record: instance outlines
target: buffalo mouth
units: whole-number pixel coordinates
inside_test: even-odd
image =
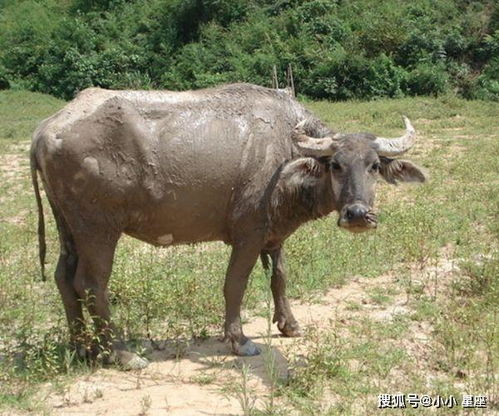
[[[338,225],[339,227],[354,233],[358,233],[368,231],[377,228],[377,218],[376,214],[366,207],[359,205],[354,205],[352,206],[344,207],[341,211],[338,221]]]

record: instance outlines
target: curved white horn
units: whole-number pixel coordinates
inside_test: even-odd
[[[409,119],[405,116],[403,116],[403,121],[404,119],[406,129],[406,133],[402,136],[397,138],[387,138],[377,137],[374,142],[377,147],[377,151],[380,156],[388,156],[386,157],[396,156],[406,152],[412,147],[415,141],[416,136],[416,132]]]
[[[308,120],[303,120],[294,127],[292,134],[292,138],[294,143],[301,153],[307,156],[319,157],[330,156],[336,151],[337,145],[335,141],[332,137],[314,138],[307,135],[306,136],[304,127]]]

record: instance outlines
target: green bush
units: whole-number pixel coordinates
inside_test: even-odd
[[[112,88],[155,88],[188,89],[205,87],[227,82],[250,82],[270,86],[272,66],[277,66],[280,85],[285,82],[285,70],[290,63],[293,67],[297,92],[310,98],[335,100],[392,97],[406,95],[438,95],[453,88],[467,98],[496,99],[497,81],[494,73],[499,52],[499,3],[489,0],[478,3],[459,0],[417,0],[412,2],[355,0],[345,2],[338,0],[283,0],[276,2],[265,0],[149,0],[143,1],[107,0],[103,1],[71,0],[60,2],[53,0],[4,0],[0,5],[0,66],[3,85],[9,84],[45,92],[68,99],[90,85]]]
[[[449,76],[444,65],[442,64],[422,63],[418,65],[409,73],[406,81],[407,85],[407,90],[413,95],[438,95],[446,92],[449,87]]]
[[[4,67],[0,65],[0,90],[2,90],[9,89],[10,87],[10,81],[9,83],[7,72]]]
[[[487,100],[499,101],[499,58],[494,58],[486,67],[482,74],[478,77],[475,90],[473,92],[472,98]]]
[[[402,68],[398,67],[385,55],[372,59],[349,55],[346,51],[340,50],[333,58],[324,62],[316,67],[311,73],[310,79],[303,86],[303,92],[314,97],[332,99],[338,99],[342,100],[356,98],[365,98],[370,99],[382,97],[397,97],[403,95],[402,86],[406,76],[405,72]]]

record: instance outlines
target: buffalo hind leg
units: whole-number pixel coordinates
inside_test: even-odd
[[[110,310],[108,298],[108,283],[112,268],[114,254],[119,235],[95,233],[90,239],[86,233],[86,238],[79,238],[77,242],[78,248],[78,264],[75,279],[75,288],[79,296],[85,303],[94,322],[98,344],[95,353],[103,353],[105,362],[115,362],[125,369],[137,369],[144,368],[148,364],[147,360],[127,351],[124,343],[115,339],[115,332],[110,319]]]
[[[260,349],[250,340],[243,334],[240,315],[242,301],[247,284],[249,276],[258,258],[260,248],[255,249],[255,245],[250,243],[234,245],[232,251],[227,272],[224,286],[225,310],[225,340],[231,342],[232,350],[236,355],[245,356],[251,356],[260,354]]]
[[[55,273],[55,280],[62,299],[70,331],[70,343],[80,356],[84,354],[84,347],[85,326],[82,311],[82,305],[74,286],[74,281],[78,260],[76,249],[73,239],[66,225],[61,217],[54,210],[54,214],[56,221],[59,234],[60,248],[60,254]]]
[[[270,269],[266,255],[270,256],[272,263],[271,286],[275,307],[273,322],[277,324],[278,328],[282,334],[288,337],[293,337],[300,336],[301,334],[299,325],[294,317],[290,307],[289,302],[286,296],[286,278],[284,254],[282,247],[271,250],[265,250],[261,252],[263,266],[266,270]]]

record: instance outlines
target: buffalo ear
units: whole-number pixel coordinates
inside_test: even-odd
[[[305,157],[290,162],[285,165],[280,174],[279,182],[279,186],[282,190],[291,194],[295,194],[297,193],[305,188],[313,187],[322,175],[322,169],[320,163],[313,158]]]
[[[399,182],[417,182],[424,183],[427,179],[427,175],[424,170],[410,161],[406,160],[393,159],[385,157],[381,157],[380,160],[381,161],[380,174],[387,182],[395,185]]]
[[[302,157],[287,164],[284,168],[282,172],[284,176],[290,176],[294,174],[297,174],[309,177],[320,177],[322,174],[322,170],[321,165],[316,159],[309,157]]]

